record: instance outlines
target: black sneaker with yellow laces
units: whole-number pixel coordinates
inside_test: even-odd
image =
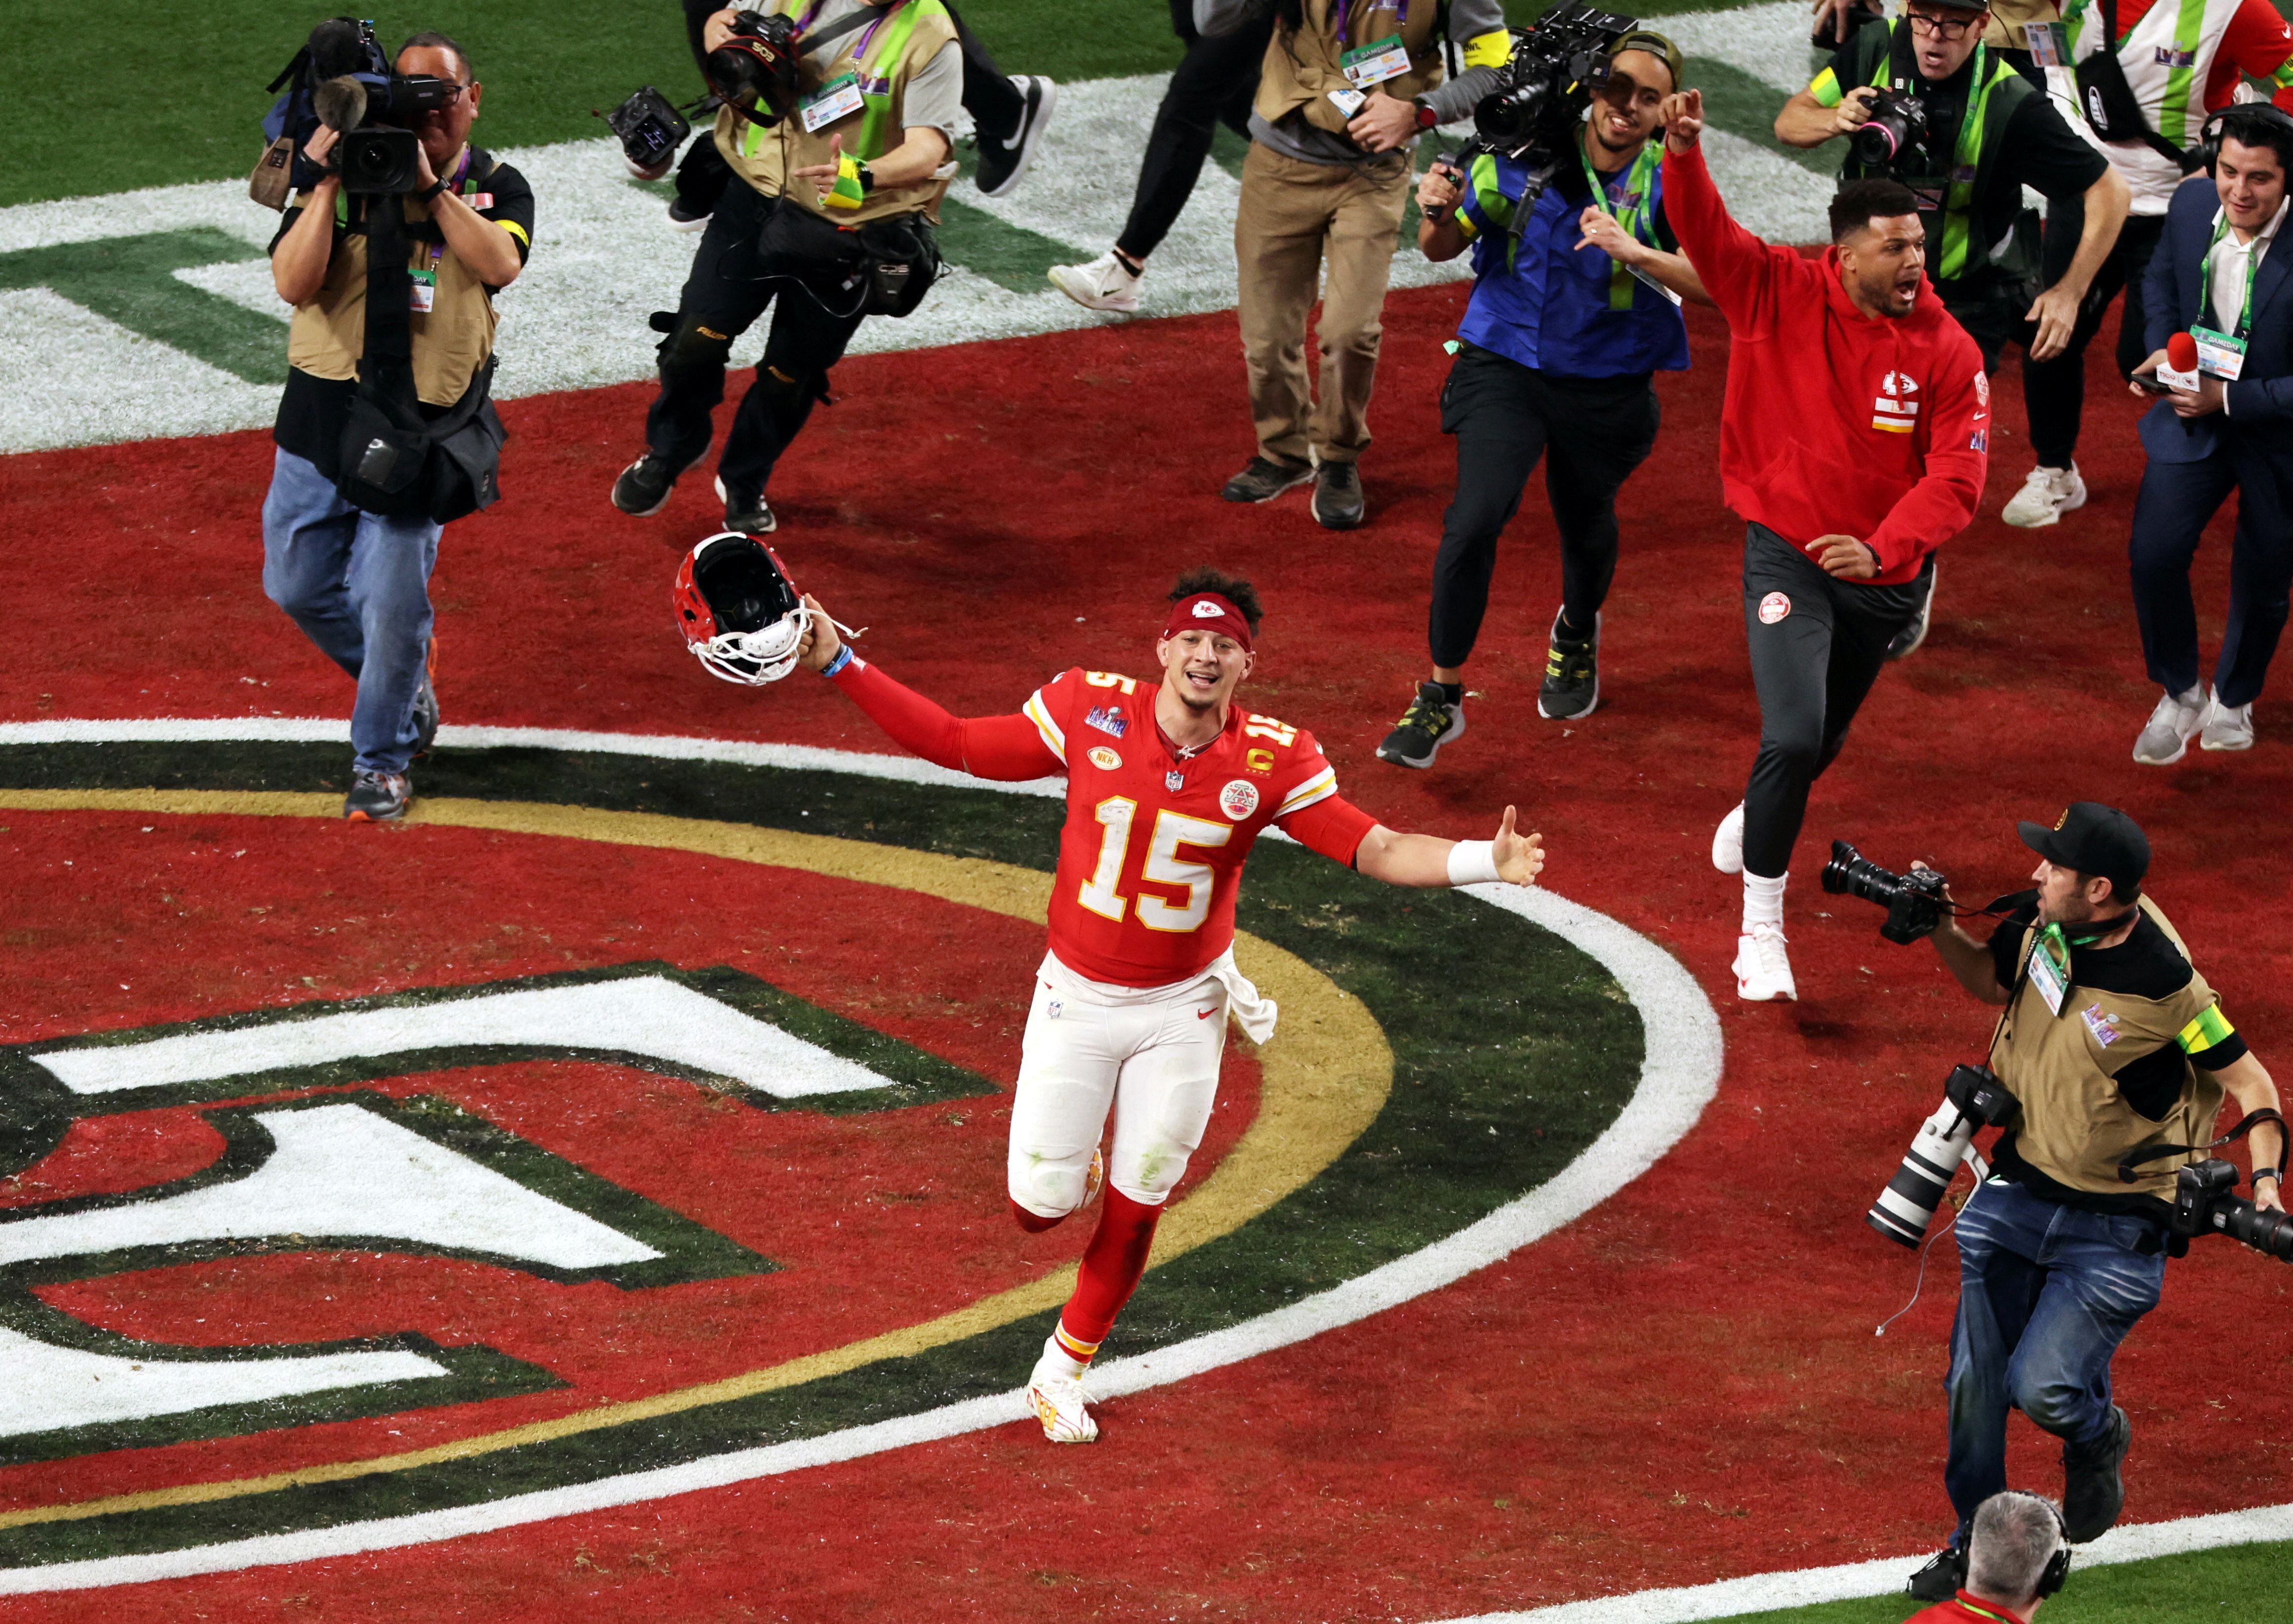
[[[1421,684],[1405,714],[1377,750],[1378,758],[1386,761],[1413,768],[1430,767],[1441,745],[1462,735],[1466,727],[1462,711],[1462,686],[1451,686],[1430,681]]]
[[[1591,634],[1579,637],[1566,629],[1562,618],[1557,615],[1551,630],[1545,673],[1540,687],[1537,704],[1539,715],[1548,719],[1572,719],[1584,716],[1596,708],[1599,697],[1597,659],[1599,634],[1598,614]]]

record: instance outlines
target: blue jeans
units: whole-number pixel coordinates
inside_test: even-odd
[[[2113,1425],[2109,1364],[2123,1336],[2159,1301],[2165,1263],[2164,1253],[2136,1250],[2160,1241],[2159,1226],[2142,1218],[2096,1214],[2051,1202],[2008,1181],[1981,1183],[1956,1222],[1963,1278],[1946,1383],[1949,1409],[1949,1446],[1945,1483],[1959,1518],[1960,1545],[1981,1501],[2005,1488],[2005,1430],[2010,1406],[2071,1448],[2096,1443]]]
[[[426,585],[434,566],[442,527],[426,520],[391,519],[353,508],[312,462],[279,449],[263,512],[265,594],[295,620],[312,643],[352,676],[359,684],[351,722],[356,768],[404,774],[417,735],[413,715],[433,622]]]

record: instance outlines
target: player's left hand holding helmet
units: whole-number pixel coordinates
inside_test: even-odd
[[[673,595],[679,629],[688,647],[713,675],[737,685],[758,686],[779,680],[795,669],[813,610],[806,605],[775,555],[751,535],[727,531],[703,539],[682,561]]]

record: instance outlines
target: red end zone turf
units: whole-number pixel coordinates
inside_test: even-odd
[[[1705,860],[1711,826],[1738,796],[1757,732],[1736,585],[1741,524],[1720,508],[1714,459],[1726,339],[1709,313],[1691,312],[1697,370],[1662,381],[1665,432],[1623,499],[1625,552],[1605,622],[1601,710],[1569,728],[1538,720],[1533,699],[1559,577],[1540,490],[1512,530],[1471,678],[1471,730],[1428,775],[1385,767],[1372,753],[1423,670],[1423,595],[1453,464],[1432,407],[1462,294],[1448,288],[1390,299],[1363,532],[1320,532],[1299,494],[1260,510],[1215,499],[1250,451],[1232,318],[1215,316],[849,362],[774,489],[782,556],[891,671],[960,710],[1005,710],[1067,664],[1144,672],[1171,577],[1198,560],[1249,572],[1269,606],[1252,704],[1317,733],[1351,798],[1395,825],[1484,836],[1508,800],[1548,837],[1552,888],[1646,932],[1689,964],[1721,1012],[1728,1075],[1697,1130],[1653,1172],[1568,1229],[1446,1292],[1292,1348],[1105,1407],[1098,1447],[1054,1451],[1026,1425],[651,1506],[365,1557],[150,1586],[102,1599],[107,1617],[528,1619],[1195,1616],[1429,1618],[1916,1550],[1946,1532],[1940,1384],[1955,1262],[1938,1246],[1923,1301],[1881,1341],[1870,1330],[1909,1294],[1913,1263],[1860,1222],[1952,1063],[1978,1052],[1989,1024],[1924,949],[1883,943],[1876,908],[1819,896],[1813,879],[1834,833],[1892,868],[1927,857],[1973,901],[2019,886],[2030,863],[2012,826],[2086,797],[2127,807],[2157,848],[2152,885],[2264,1060],[2293,1076],[2284,714],[2265,695],[2254,752],[2137,768],[2127,752],[2150,705],[2125,578],[2125,537],[2142,461],[2127,401],[2095,345],[2082,463],[2094,499],[2054,530],[2014,532],[1995,517],[2029,464],[2013,365],[2002,376],[1986,516],[1943,550],[1935,630],[1919,655],[1883,676],[1839,766],[1817,786],[1787,905],[1802,1004],[1738,1007],[1729,976],[1738,893]],[[611,476],[636,451],[645,389],[513,402],[502,505],[449,532],[436,580],[447,720],[887,747],[832,692],[802,676],[758,694],[711,682],[682,650],[667,609],[676,553],[714,526],[707,480],[696,472],[660,520],[628,521],[605,504]],[[0,718],[347,714],[349,686],[260,596],[258,513],[271,447],[253,434],[8,459],[0,594],[17,612],[0,669]],[[2127,1516],[2139,1522],[2284,1499],[2263,1440],[2287,1433],[2286,1271],[2218,1242],[2171,1270],[2166,1300],[2118,1359],[2120,1398],[2135,1418]],[[2196,571],[2209,660],[2225,596],[2225,519]],[[2054,1454],[2018,1421],[2015,1481],[2054,1491]],[[9,1619],[85,1619],[86,1596],[12,1602]]]

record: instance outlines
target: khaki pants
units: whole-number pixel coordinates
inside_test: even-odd
[[[1236,230],[1240,324],[1253,418],[1262,456],[1289,461],[1354,461],[1370,442],[1366,416],[1381,335],[1381,310],[1413,175],[1406,154],[1396,153],[1362,166],[1302,163],[1253,142],[1245,160]],[[1323,295],[1318,330],[1320,399],[1312,398],[1305,357],[1306,324],[1318,291]],[[1326,264],[1326,289],[1318,288]]]

